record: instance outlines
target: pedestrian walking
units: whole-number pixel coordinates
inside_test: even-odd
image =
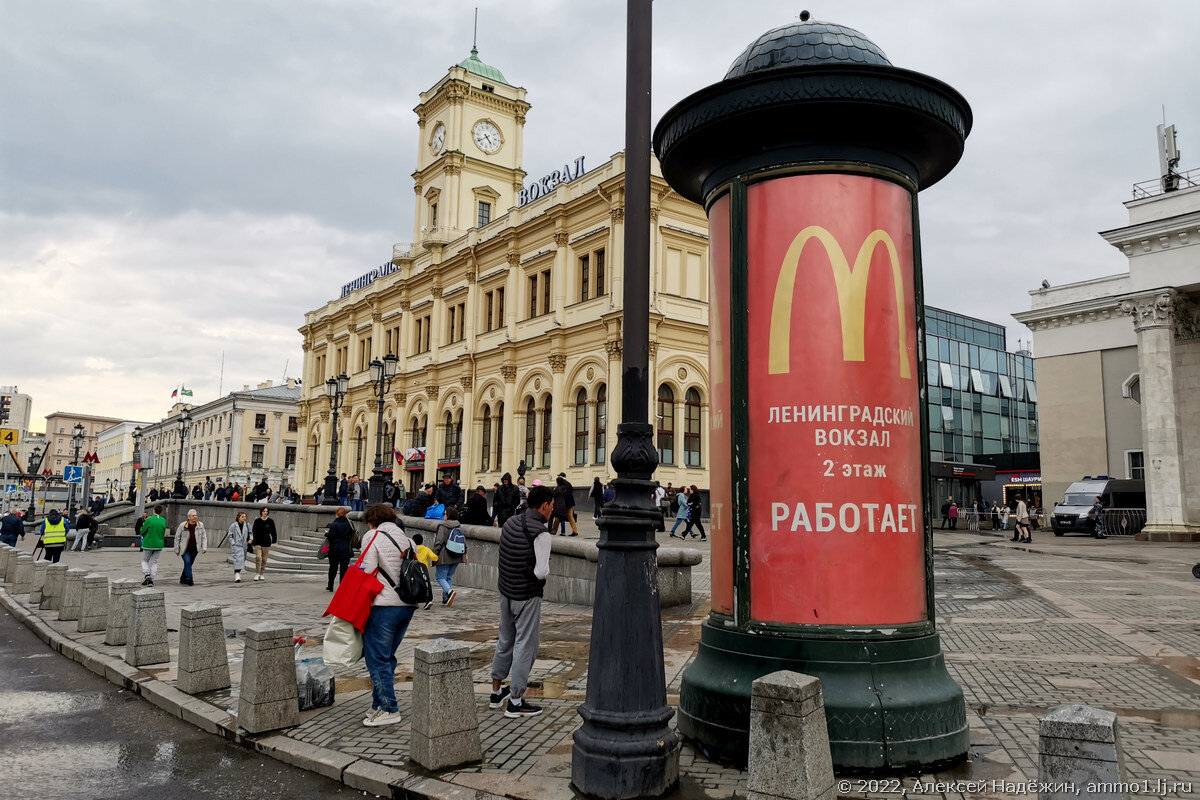
[[[273,520],[269,518],[269,509],[264,507],[260,511],[259,516],[252,525],[252,537],[255,556],[256,570],[255,581],[265,580],[265,571],[269,555],[270,548],[277,540],[276,528]]]
[[[327,528],[325,539],[329,547],[328,558],[328,568],[327,591],[334,591],[336,575],[338,583],[345,577],[353,552],[353,538],[354,532],[352,524],[347,517],[347,508],[338,506],[335,516]]]
[[[552,536],[557,532],[561,535],[567,535],[566,530],[568,523],[571,530],[570,536],[578,536],[578,529],[573,510],[575,503],[573,487],[566,478],[565,473],[560,473],[556,478],[556,485],[553,491],[553,515],[550,532]],[[561,524],[562,531],[558,531]]]
[[[205,526],[198,518],[198,512],[194,509],[190,509],[187,513],[186,520],[180,523],[175,532],[175,540],[174,549],[175,553],[181,555],[183,562],[183,568],[180,578],[180,584],[188,586],[194,585],[192,567],[199,554],[206,553],[207,539]]]
[[[687,501],[688,509],[688,518],[687,525],[681,537],[686,539],[690,532],[694,539],[698,534],[691,532],[693,526],[697,528],[699,537],[703,541],[707,540],[706,532],[702,524],[701,518],[703,514],[703,508],[702,501],[698,487],[694,484],[688,487]]]
[[[230,525],[227,535],[229,539],[234,571],[234,582],[241,582],[241,572],[245,567],[247,545],[251,534],[246,512],[240,511],[236,515],[235,522]]]
[[[511,473],[506,472],[502,475],[499,488],[494,495],[493,504],[497,523],[502,527],[516,512],[517,508],[520,504],[522,495],[518,487],[513,483]]]
[[[401,565],[404,553],[416,547],[397,524],[398,519],[395,508],[380,502],[367,509],[365,520],[370,529],[364,538],[361,568],[369,574],[379,569],[388,579],[377,574],[376,578],[382,585],[382,589],[373,600],[370,615],[363,631],[363,650],[365,662],[372,681],[372,707],[362,723],[369,727],[389,725],[401,722],[394,686],[397,663],[396,654],[417,607],[403,603],[393,586],[401,577]]]
[[[435,578],[442,590],[442,606],[452,606],[457,593],[452,587],[453,577],[460,563],[466,562],[465,537],[459,525],[457,509],[447,507],[445,520],[439,522],[435,537],[433,549],[436,555]]]
[[[52,563],[58,563],[66,544],[66,534],[71,529],[69,521],[65,519],[57,509],[51,509],[39,528],[40,539],[45,551],[45,558]]]
[[[18,538],[24,539],[25,534],[21,516],[11,509],[0,519],[0,542],[16,547]]]
[[[665,502],[668,492],[660,483],[656,481],[652,499],[656,510],[660,513],[656,521],[656,530],[660,532],[665,531],[666,506]]]
[[[957,527],[957,523],[959,515],[959,509],[956,503],[952,501],[947,512],[951,530],[955,530]]]
[[[140,528],[141,568],[144,575],[143,586],[153,586],[156,579],[161,552],[165,546],[167,523],[162,514],[164,509],[162,505],[154,505],[152,514],[146,517]]]
[[[598,518],[601,516],[604,504],[604,487],[598,476],[595,476],[589,494],[589,499],[593,500],[594,508],[594,518]]]
[[[688,491],[688,487],[684,486],[682,491],[683,498],[678,491],[672,495],[669,508],[674,512],[675,520],[670,532],[671,538],[684,538],[683,536],[677,537],[675,532],[681,524],[686,526],[689,514],[690,507],[687,501]]]
[[[998,530],[1000,526],[1000,509],[997,501],[993,501],[990,512],[991,520],[991,530]]]
[[[1094,517],[1094,522],[1093,537],[1099,539],[1107,539],[1104,524],[1104,507],[1101,496],[1094,497],[1094,503],[1088,515]]]
[[[1029,514],[1027,506],[1022,495],[1018,493],[1017,498],[1017,503],[1014,541],[1025,543],[1031,543],[1031,536]]]
[[[952,498],[948,497],[946,502],[942,504],[940,511],[941,521],[940,529],[946,529],[949,523],[949,511],[952,504]]]
[[[546,527],[554,508],[554,495],[548,487],[535,486],[528,491],[528,508],[523,514],[512,517],[502,528],[498,561],[498,585],[500,596],[499,632],[491,674],[493,684],[488,707],[495,709],[505,706],[505,717],[518,718],[540,715],[541,708],[528,703],[524,698],[540,638],[540,622],[541,602],[549,569],[551,545],[550,534]],[[511,675],[510,685],[502,687],[502,682]]]

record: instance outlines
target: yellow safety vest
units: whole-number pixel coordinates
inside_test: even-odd
[[[66,525],[65,520],[61,520],[57,525],[51,524],[48,521],[44,523],[44,531],[42,535],[42,541],[45,546],[51,546],[64,545],[66,542]]]

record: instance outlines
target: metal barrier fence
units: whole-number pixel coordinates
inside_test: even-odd
[[[1104,534],[1108,536],[1132,536],[1140,532],[1146,524],[1147,509],[1120,508],[1104,509],[1103,516],[1103,524]]]

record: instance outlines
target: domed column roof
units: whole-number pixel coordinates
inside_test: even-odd
[[[477,48],[473,47],[469,57],[461,62],[457,65],[463,68],[470,72],[488,80],[494,81],[508,85],[512,85],[506,79],[499,69],[483,62],[478,57],[478,52]]]

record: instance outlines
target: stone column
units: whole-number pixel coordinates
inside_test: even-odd
[[[27,594],[31,591],[34,571],[34,559],[30,554],[20,553],[17,557],[13,580],[9,583],[8,590],[11,595]]]
[[[610,461],[617,442],[617,422],[622,419],[621,369],[623,348],[622,340],[618,337],[607,340],[605,345],[608,357],[608,379],[606,389],[606,461]]]
[[[1080,705],[1057,707],[1039,720],[1039,784],[1045,787],[1038,792],[1039,800],[1075,800],[1081,788],[1085,797],[1099,799],[1120,800],[1127,795],[1117,790],[1116,783],[1126,781],[1115,713]],[[1105,792],[1084,789],[1090,784],[1106,784],[1110,789]],[[1074,784],[1076,791],[1066,791],[1063,784]]]
[[[43,559],[39,559],[33,563],[32,579],[29,596],[29,601],[30,605],[36,605],[40,606],[41,601],[46,579],[46,570],[50,566],[50,562]]]
[[[59,621],[74,621],[79,619],[81,610],[83,580],[87,573],[85,569],[69,568],[65,574],[62,595],[59,611]]]
[[[249,626],[246,630],[238,714],[238,724],[252,734],[292,726],[298,722],[299,712],[293,645],[293,633],[291,627],[275,622],[264,622]]]
[[[106,644],[119,646],[127,644],[132,600],[131,594],[139,587],[139,582],[134,579],[119,579],[111,582],[105,636],[104,640]]]
[[[82,584],[82,598],[79,617],[78,632],[89,632],[102,631],[106,629],[108,617],[109,593],[109,578],[104,575],[94,573],[85,575]]]
[[[568,425],[567,404],[573,402],[573,398],[567,398],[565,371],[567,356],[561,353],[551,353],[549,359],[552,372],[552,391],[554,406],[552,424],[552,440],[550,466],[551,477],[565,471],[568,461],[566,454],[566,444]],[[548,483],[553,487],[553,479]]]
[[[231,685],[221,607],[211,604],[195,603],[182,609],[181,614],[178,664],[177,687],[188,694],[193,694],[226,688]]]
[[[754,680],[752,684],[749,738],[749,759],[748,800],[833,800],[836,796],[831,754],[820,682],[817,678],[795,672],[779,671]]]
[[[519,454],[521,450],[518,441],[523,443],[524,429],[517,431],[517,420],[525,421],[523,416],[518,417],[516,405],[517,401],[515,380],[517,371],[515,366],[503,365],[501,371],[504,382],[504,425],[501,451],[496,454],[501,473],[508,471],[512,474],[514,486],[517,479],[516,470],[517,465],[523,456]]]
[[[169,662],[169,653],[165,609],[165,596],[162,590],[147,588],[133,592],[130,596],[131,602],[125,661],[132,666],[139,666]]]
[[[429,770],[439,770],[454,766],[481,761],[483,756],[479,732],[475,697],[471,677],[470,650],[467,645],[447,639],[437,639],[417,646],[414,657],[410,757]]]
[[[1133,296],[1120,301],[1121,310],[1132,316],[1137,338],[1138,358],[1140,378],[1142,432],[1145,451],[1145,474],[1147,493],[1147,521],[1143,532],[1152,538],[1189,534],[1191,527],[1187,523],[1183,486],[1184,458],[1182,447],[1180,410],[1178,401],[1175,352],[1176,326],[1175,308],[1182,298],[1173,288]]]
[[[460,482],[465,493],[469,493],[477,483],[476,478],[481,466],[480,459],[479,445],[481,434],[481,422],[476,422],[475,395],[473,387],[474,379],[472,375],[460,376],[460,384],[463,390],[462,414],[463,418],[462,435],[460,443]],[[465,358],[463,364],[471,364]]]
[[[568,304],[568,287],[577,281],[571,281],[572,272],[570,268],[568,241],[569,237],[565,230],[558,230],[554,235],[556,250],[554,261],[554,273],[557,277],[552,288],[552,297],[553,307],[551,312],[555,320],[562,324],[566,325],[565,309]]]

